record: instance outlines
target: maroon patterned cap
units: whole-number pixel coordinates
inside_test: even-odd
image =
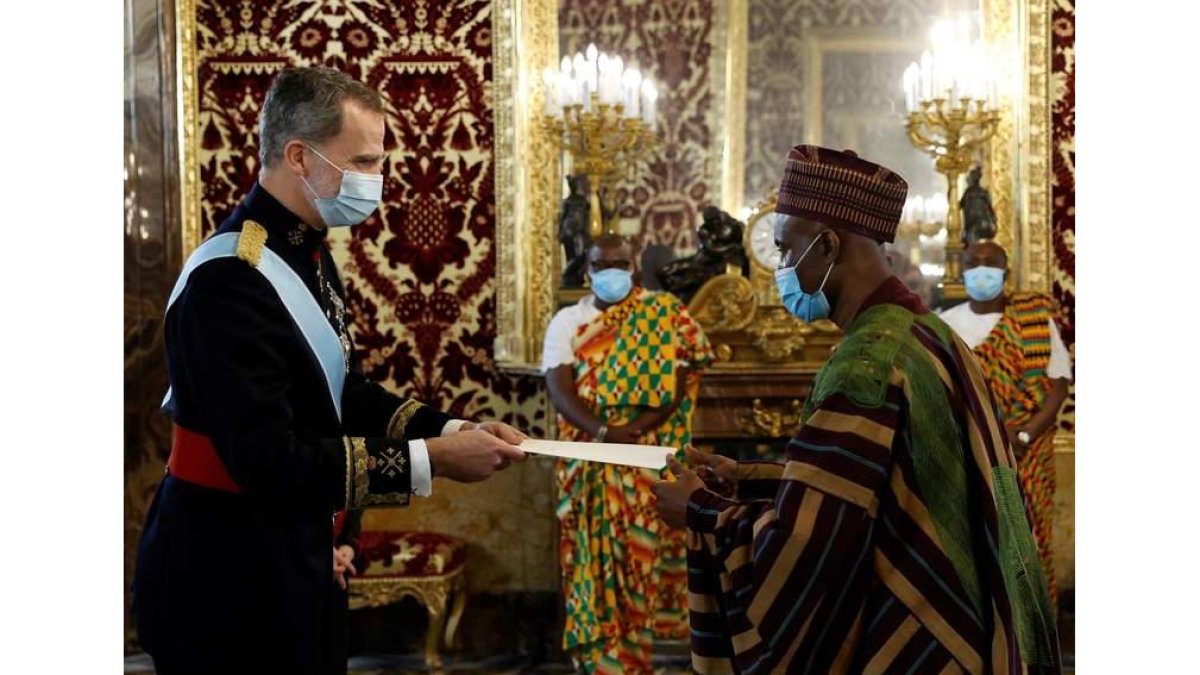
[[[906,181],[891,170],[860,158],[852,150],[838,151],[811,145],[799,145],[790,150],[780,187],[776,212],[808,219],[884,242],[893,242],[903,210],[908,188]]]

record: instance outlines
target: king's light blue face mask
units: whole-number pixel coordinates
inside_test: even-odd
[[[338,194],[331,198],[321,198],[303,176],[302,179],[314,197],[313,201],[322,219],[327,227],[342,227],[360,224],[377,209],[382,197],[383,176],[349,171],[339,167],[310,145],[305,144],[311,151],[335,169],[342,173],[341,187]]]
[[[981,266],[963,271],[963,277],[965,286],[969,297],[978,302],[988,302],[998,297],[1003,292],[1005,271],[1004,269],[993,267]]]
[[[814,293],[810,294],[803,290],[796,269],[827,229],[818,234],[793,266],[776,269],[775,276],[778,291],[783,302],[788,311],[798,318],[808,323],[830,317],[831,307],[822,289],[829,278],[833,265],[832,261],[819,287]]]
[[[614,304],[624,299],[632,289],[632,271],[615,268],[610,268],[590,273],[592,291],[600,300],[606,303]]]

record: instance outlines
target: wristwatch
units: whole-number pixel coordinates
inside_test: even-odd
[[[608,431],[608,427],[606,424],[602,424],[594,438],[595,442],[604,442],[606,436]]]
[[[1030,435],[1027,431],[1023,430],[1017,433],[1017,438],[1020,443],[1024,445],[1028,445],[1032,439]]]

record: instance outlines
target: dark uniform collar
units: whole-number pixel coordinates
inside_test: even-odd
[[[244,212],[246,219],[253,220],[264,226],[268,231],[269,240],[284,242],[288,245],[304,251],[315,251],[319,249],[327,236],[328,230],[310,227],[304,224],[300,217],[289,210],[257,181],[243,203]]]

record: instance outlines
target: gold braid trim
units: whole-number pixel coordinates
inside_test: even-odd
[[[389,422],[387,433],[387,438],[394,439],[403,440],[405,431],[408,423],[420,408],[424,407],[424,404],[412,399],[408,399],[399,406]]]
[[[261,259],[263,249],[267,240],[267,231],[263,226],[252,220],[246,220],[243,224],[243,229],[239,237],[236,251],[237,257],[247,262],[253,266],[257,267]]]
[[[367,499],[369,489],[368,466],[368,455],[365,438],[352,437],[347,439],[352,448],[354,472],[353,491],[353,501],[347,506],[356,507],[364,505]]]

